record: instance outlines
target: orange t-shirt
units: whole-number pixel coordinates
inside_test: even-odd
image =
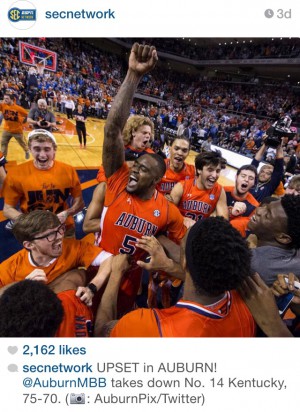
[[[161,180],[157,185],[156,187],[158,191],[164,194],[169,194],[177,182],[184,180],[193,180],[195,176],[195,169],[194,165],[189,164],[185,163],[183,168],[180,172],[176,172],[170,169],[170,161],[169,159],[165,159],[166,167],[166,172],[162,179]]]
[[[0,287],[10,284],[14,282],[24,280],[34,269],[41,269],[46,273],[48,284],[61,275],[71,270],[82,266],[89,267],[96,257],[101,253],[102,249],[87,242],[73,239],[63,239],[62,255],[57,258],[52,260],[48,266],[36,266],[32,260],[28,250],[24,249],[16,253],[4,261],[0,265]]]
[[[58,161],[54,161],[54,165],[49,170],[40,170],[35,167],[33,161],[29,161],[9,169],[9,171],[4,182],[2,193],[5,203],[11,206],[16,207],[20,201],[21,212],[26,213],[38,209],[49,210],[56,214],[68,209],[67,199],[71,196],[74,198],[81,196],[82,193],[79,179],[75,169],[71,166]],[[73,225],[73,216],[68,216],[66,223],[69,226]]]
[[[208,306],[204,306],[194,302],[181,300],[174,306],[166,309],[139,309],[133,311],[121,318],[111,332],[110,337],[254,337],[256,332],[255,322],[248,308],[236,291],[226,292],[223,299],[213,305]]]
[[[27,116],[27,111],[22,107],[16,104],[8,105],[4,103],[0,103],[0,110],[3,114],[4,119],[3,128],[4,130],[9,132],[12,133],[22,134],[23,132],[23,122],[24,120]]]
[[[208,218],[215,209],[221,194],[222,186],[216,182],[213,187],[209,190],[203,190],[199,189],[196,185],[196,180],[188,180],[180,182],[183,187],[183,193],[178,207],[182,215],[190,218],[196,221],[204,218]]]
[[[93,317],[91,308],[87,307],[79,298],[75,296],[76,290],[68,290],[57,294],[62,303],[64,311],[64,316],[59,328],[56,333],[55,337],[87,337],[91,336],[92,330],[91,331],[92,325]]]

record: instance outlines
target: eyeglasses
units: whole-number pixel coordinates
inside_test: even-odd
[[[66,228],[65,224],[63,224],[59,226],[58,229],[51,232],[45,235],[38,237],[33,238],[32,240],[48,239],[47,240],[48,242],[52,242],[56,240],[57,238],[58,232],[60,235],[64,235]]]

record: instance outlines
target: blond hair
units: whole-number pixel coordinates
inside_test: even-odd
[[[140,115],[133,115],[128,119],[122,133],[123,137],[124,144],[125,146],[130,144],[131,143],[133,138],[132,133],[137,130],[142,126],[147,125],[145,126],[150,126],[151,130],[151,139],[155,138],[154,137],[154,125],[150,118]]]

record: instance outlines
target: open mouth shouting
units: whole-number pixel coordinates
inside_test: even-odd
[[[183,162],[183,157],[181,156],[174,156],[174,162],[181,163]]]
[[[148,147],[149,140],[148,139],[144,141],[143,141],[141,145],[141,148],[146,149],[144,148]]]
[[[214,178],[210,178],[206,179],[206,185],[204,185],[208,188],[209,188],[213,187],[216,182],[216,179]]]
[[[53,163],[53,161],[48,158],[36,158],[34,162],[35,166],[39,169],[47,169],[51,167]]]
[[[246,192],[248,190],[248,186],[250,186],[246,183],[242,183],[240,186],[242,192]]]
[[[133,173],[129,175],[127,186],[127,190],[131,191],[132,190],[136,188],[138,182],[138,178]]]
[[[178,155],[177,155],[173,157],[172,161],[174,169],[181,169],[183,166],[183,157]]]

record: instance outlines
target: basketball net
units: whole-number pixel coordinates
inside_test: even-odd
[[[41,76],[43,76],[45,68],[45,62],[46,61],[42,60],[36,64],[37,73]]]

